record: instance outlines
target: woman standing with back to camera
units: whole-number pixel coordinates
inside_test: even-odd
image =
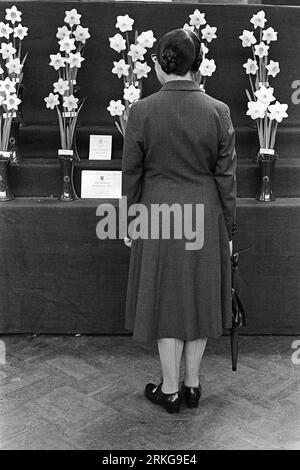
[[[160,384],[146,384],[145,395],[152,403],[161,405],[170,413],[179,412],[182,401],[190,408],[197,408],[201,394],[201,386],[199,380],[199,368],[208,337],[217,338],[221,336],[224,328],[231,328],[231,270],[232,236],[235,228],[236,196],[236,166],[235,137],[228,106],[204,93],[193,79],[193,73],[197,71],[201,62],[201,45],[198,37],[191,31],[178,29],[165,34],[158,43],[157,52],[153,58],[158,79],[163,86],[160,91],[133,104],[127,124],[123,155],[123,195],[128,197],[128,206],[134,203],[140,203],[150,208],[152,204],[204,204],[204,244],[200,250],[186,250],[184,239],[141,239],[125,240],[131,247],[131,253],[126,308],[126,328],[132,331],[134,340],[145,342],[157,341],[162,370],[162,380]],[[184,355],[185,373],[181,389],[179,385],[180,363]]]

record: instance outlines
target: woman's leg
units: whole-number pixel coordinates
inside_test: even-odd
[[[161,363],[163,378],[162,392],[168,394],[174,393],[178,392],[179,388],[179,383],[180,365],[184,342],[185,341],[175,338],[162,338],[158,340],[158,347]]]
[[[199,371],[201,362],[204,352],[206,346],[207,338],[198,338],[197,340],[191,341],[186,341],[184,345],[184,355],[185,371],[184,382],[185,386],[190,387],[199,387]]]

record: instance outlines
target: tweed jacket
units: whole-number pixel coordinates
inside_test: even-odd
[[[236,228],[236,168],[235,135],[228,106],[204,93],[195,82],[186,80],[175,80],[166,83],[158,92],[137,102],[132,105],[127,125],[123,153],[122,169],[123,187],[123,195],[127,196],[129,205],[140,201],[143,194],[150,194],[152,189],[154,195],[156,183],[160,181],[171,181],[180,185],[197,184],[199,175],[207,175],[214,179],[218,192],[226,225],[229,240],[231,240]]]

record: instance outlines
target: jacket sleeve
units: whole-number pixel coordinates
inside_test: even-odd
[[[123,196],[127,196],[127,200],[128,208],[131,204],[138,203],[141,192],[141,182],[143,170],[143,159],[144,155],[143,148],[143,142],[141,121],[138,117],[139,113],[137,103],[134,103],[131,107],[125,133],[122,163],[122,190]]]
[[[221,202],[226,224],[229,240],[231,240],[236,230],[236,174],[237,158],[235,148],[235,133],[231,119],[229,107],[226,104],[220,115],[220,119],[221,133],[218,150],[218,157],[214,172],[214,176],[218,190]]]

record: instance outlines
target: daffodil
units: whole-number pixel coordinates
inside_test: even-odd
[[[27,37],[28,31],[28,27],[25,27],[20,24],[18,26],[14,28],[14,37],[17,38],[21,40],[23,40],[26,35]]]
[[[11,21],[12,24],[14,24],[17,22],[21,22],[21,18],[22,12],[18,10],[16,6],[15,5],[10,8],[5,9],[6,13],[5,19],[8,21]]]
[[[244,47],[250,47],[256,43],[257,42],[253,32],[248,30],[244,30],[242,35],[238,38],[241,39],[243,48]]]
[[[132,31],[132,27],[134,23],[134,19],[130,18],[128,14],[127,14],[123,16],[117,16],[117,19],[116,28],[120,29],[121,32]]]
[[[55,70],[59,70],[61,67],[65,67],[65,63],[66,59],[63,57],[62,57],[60,53],[56,53],[58,54],[51,54],[50,57],[51,61],[50,61],[49,65],[54,67]]]
[[[214,60],[212,59],[208,60],[210,59],[205,58],[202,62],[199,69],[202,76],[212,76],[216,69],[216,65]]]
[[[16,50],[12,43],[1,43],[0,54],[1,54],[3,59],[7,59],[11,57],[12,55],[16,53]]]
[[[262,103],[258,101],[256,101],[250,102],[252,101],[248,102],[248,110],[246,113],[246,115],[250,116],[253,120],[258,119],[258,118],[263,119],[265,115],[267,107]]]
[[[190,25],[186,23],[185,23],[183,27],[184,30],[189,30],[193,32],[194,32],[194,26]]]
[[[0,92],[5,92],[5,94],[12,94],[16,93],[15,83],[8,77],[6,77],[5,80],[1,80],[0,83]]]
[[[259,68],[256,60],[248,59],[248,61],[247,62],[243,64],[243,66],[246,70],[246,74],[251,74],[255,75]]]
[[[10,59],[6,64],[7,69],[10,74],[13,73],[17,74],[17,75],[21,73],[22,67],[19,58],[14,58],[16,59],[11,58]]]
[[[284,118],[288,117],[287,111],[288,107],[288,105],[286,104],[280,104],[277,100],[276,103],[268,107],[268,112],[269,110],[268,116],[270,119],[271,120],[276,120],[279,124]]]
[[[268,43],[266,44],[270,44],[270,42],[275,41],[277,41],[277,36],[278,32],[277,32],[271,27],[270,27],[263,31],[263,33],[262,40],[266,42]]]
[[[217,38],[217,35],[215,34],[217,30],[217,28],[216,27],[212,27],[207,24],[201,31],[202,35],[202,39],[205,40],[210,43],[213,39]]]
[[[46,107],[49,109],[54,109],[54,107],[59,105],[59,95],[51,93],[50,93],[48,97],[44,98],[44,100],[46,103]]]
[[[68,96],[64,96],[63,101],[63,106],[70,112],[77,109],[78,105],[78,98],[75,98],[74,95],[70,95]]]
[[[265,24],[267,21],[267,19],[265,17],[265,12],[262,10],[255,14],[254,14],[250,21],[254,26],[255,30],[257,27],[264,28]]]
[[[121,34],[117,33],[116,35],[110,38],[109,39],[110,43],[110,47],[119,53],[123,50],[127,49],[126,48],[126,42],[124,38],[123,38]]]
[[[254,93],[257,98],[259,102],[267,106],[273,101],[275,100],[275,97],[273,96],[274,90],[272,87],[267,87],[263,85]]]
[[[143,32],[137,37],[137,43],[141,45],[142,47],[147,48],[152,48],[154,43],[155,41],[156,43],[156,38],[154,37],[152,29],[147,31]]]
[[[0,21],[0,37],[3,37],[9,40],[9,36],[13,31],[13,30],[7,22],[6,24]]]
[[[69,37],[71,33],[71,32],[65,24],[64,26],[60,27],[57,28],[57,32],[56,36],[59,40],[63,40],[66,36]]]
[[[124,89],[124,99],[132,103],[140,98],[140,90],[133,85],[128,86],[130,87]]]
[[[70,27],[73,27],[75,25],[79,25],[80,23],[80,19],[82,15],[78,13],[76,9],[71,9],[73,10],[67,11],[65,13],[65,17],[64,22],[70,25]]]
[[[66,64],[67,62],[70,66],[70,68],[75,68],[73,67],[80,68],[81,68],[81,62],[85,60],[81,55],[80,52],[74,53],[70,52],[69,56],[66,60]]]
[[[112,70],[112,73],[115,74],[120,78],[123,76],[128,76],[129,74],[130,65],[126,64],[125,60],[123,59],[122,59],[118,61],[119,62],[115,61],[113,62],[114,66]]]
[[[269,45],[268,47],[264,42],[260,42],[260,44],[254,46],[255,50],[254,54],[256,55],[261,59],[266,56],[268,56]]]
[[[146,78],[147,78],[148,74],[151,70],[151,67],[147,65],[147,63],[146,62],[142,63],[138,61],[135,62],[135,67],[133,71],[137,76],[137,79]]]
[[[123,113],[125,109],[125,107],[122,103],[121,100],[117,100],[117,101],[112,100],[111,99],[110,104],[107,108],[108,111],[110,112],[111,116],[121,116]]]
[[[54,93],[59,93],[60,95],[64,95],[67,90],[68,92],[69,88],[69,82],[68,80],[64,80],[61,78],[59,78],[58,81],[53,84],[54,88]]]
[[[268,71],[268,75],[272,76],[274,78],[280,71],[279,62],[275,62],[272,60],[270,60],[270,62],[266,67],[266,68]]]
[[[71,51],[76,49],[75,43],[75,39],[67,36],[66,36],[61,40],[59,41],[60,49],[60,51],[65,52],[69,54]]]
[[[90,38],[89,29],[87,28],[85,28],[80,25],[79,24],[76,28],[76,31],[75,29],[74,34],[76,41],[80,42],[84,44],[86,41],[86,40]]]
[[[189,15],[190,19],[190,22],[189,22],[191,26],[195,26],[198,30],[202,25],[206,24],[205,15],[206,14],[202,13],[197,9],[196,9],[193,14]]]
[[[148,51],[140,44],[133,44],[131,45],[130,46],[130,51],[128,52],[128,56],[131,56],[133,62],[137,61],[138,60],[144,60],[144,54]]]
[[[18,105],[22,102],[21,101],[17,96],[17,94],[10,94],[12,95],[7,95],[5,100],[3,101],[3,105],[5,105],[6,106],[8,111],[11,110],[16,110],[18,109]]]

